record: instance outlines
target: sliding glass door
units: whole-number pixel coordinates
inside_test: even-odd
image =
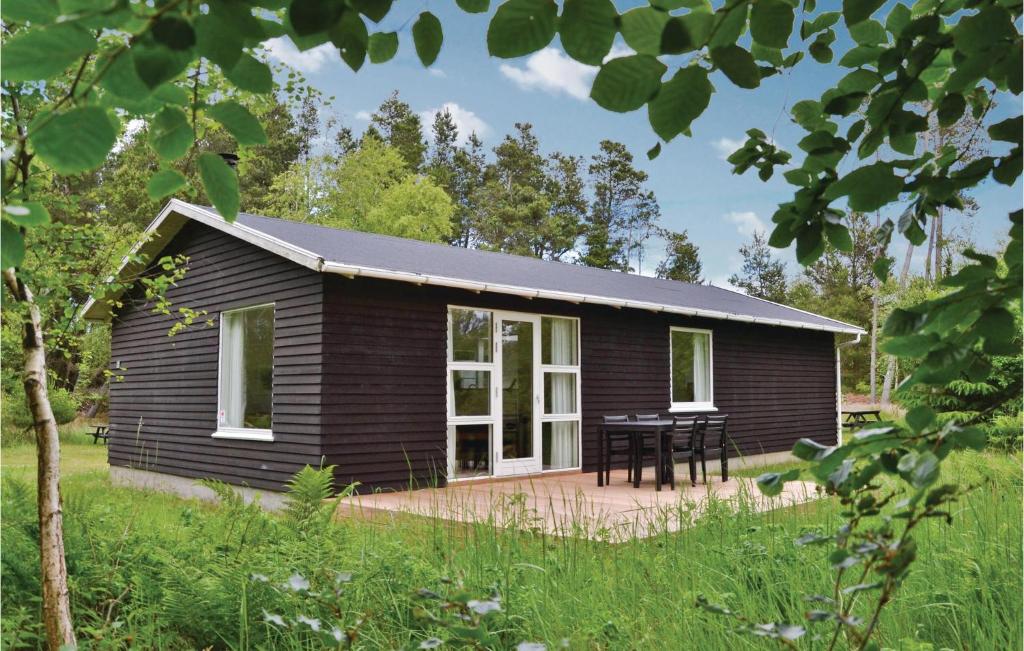
[[[452,479],[524,474],[579,467],[580,430],[579,381],[579,324],[578,319],[450,306],[448,321],[448,477]]]

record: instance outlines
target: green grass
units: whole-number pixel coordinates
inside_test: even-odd
[[[486,618],[502,649],[527,640],[579,649],[765,648],[765,641],[735,633],[730,622],[693,607],[699,594],[761,622],[801,622],[810,605],[803,597],[828,592],[832,577],[825,547],[797,547],[791,541],[806,531],[832,531],[842,520],[832,499],[764,514],[715,507],[690,530],[617,545],[496,528],[483,521],[468,525],[411,517],[301,525],[238,504],[217,507],[147,492],[111,487],[104,471],[102,446],[68,442],[63,449],[68,560],[75,617],[81,637],[96,648],[124,648],[130,644],[151,648],[319,648],[325,638],[303,625],[283,631],[264,620],[264,612],[293,621],[301,615],[358,631],[355,647],[367,649],[405,648],[434,636],[446,639],[453,633],[424,614],[450,621],[437,602],[416,597],[422,587],[458,601],[500,594],[502,610]],[[963,452],[944,465],[945,479],[979,486],[954,510],[952,526],[929,520],[917,533],[920,554],[907,581],[883,616],[879,641],[894,649],[939,648],[968,649],[1016,649],[1022,647],[1021,457]],[[4,647],[34,646],[38,621],[32,499],[33,461],[31,448],[3,449],[2,594]],[[298,594],[279,587],[295,572],[308,579],[319,598]],[[337,572],[352,573],[340,596],[334,593]],[[811,625],[811,634],[799,641],[802,648],[822,648]]]

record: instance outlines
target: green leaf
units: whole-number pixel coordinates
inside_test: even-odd
[[[150,178],[147,184],[147,193],[150,198],[155,201],[172,194],[184,187],[188,185],[188,181],[180,172],[170,169],[165,169],[157,172]]]
[[[770,48],[785,49],[788,45],[788,40],[793,28],[794,10],[792,6],[784,0],[760,0],[754,3],[750,15],[750,25],[751,35],[755,42]]]
[[[716,13],[716,26],[707,46],[711,48],[734,45],[746,27],[749,7],[748,1],[735,4],[732,4],[725,14],[720,16],[720,12]]]
[[[152,120],[148,136],[150,145],[157,154],[164,160],[176,160],[185,154],[194,142],[194,135],[186,114],[179,108],[172,106],[165,106]]]
[[[848,203],[851,210],[870,212],[874,211],[897,199],[903,188],[903,179],[894,174],[891,164],[879,162],[856,169],[831,185],[825,193],[826,198],[831,199],[848,196]]]
[[[903,336],[890,338],[881,345],[881,349],[885,352],[899,357],[910,358],[920,358],[926,356],[938,342],[934,335],[916,334],[911,334]]]
[[[884,50],[876,46],[864,45],[860,45],[850,50],[843,55],[838,64],[843,67],[854,68],[864,65],[876,65],[880,55]]]
[[[196,16],[194,27],[196,33],[197,49],[199,54],[216,64],[223,70],[228,70],[236,65],[242,53],[244,44],[241,34],[218,14],[209,13]]]
[[[647,156],[649,160],[654,160],[660,155],[661,151],[661,143],[657,142],[652,148],[647,151]]]
[[[349,5],[375,23],[379,23],[387,15],[391,8],[392,4],[392,0],[350,0]],[[486,11],[486,0],[484,0],[484,11]]]
[[[824,252],[825,245],[820,226],[813,225],[800,230],[797,234],[797,241],[796,254],[798,262],[804,266],[809,266],[819,259]]]
[[[638,109],[655,96],[661,87],[661,78],[667,67],[653,56],[639,54],[610,60],[601,67],[596,76],[591,91],[591,96],[597,104],[606,109],[617,112],[625,112]]]
[[[30,202],[10,203],[3,206],[4,217],[16,225],[26,227],[33,227],[49,223],[51,221],[49,213],[45,207],[39,202],[29,201]]]
[[[243,106],[232,100],[226,100],[206,109],[206,114],[223,125],[231,134],[239,144],[245,146],[267,144],[267,137],[259,121]]]
[[[456,0],[456,4],[464,11],[468,13],[484,13],[488,11],[489,7],[489,0]]]
[[[443,33],[442,26],[438,18],[428,11],[424,11],[419,16],[412,29],[412,33],[416,52],[423,65],[428,67],[434,63],[440,51],[443,40]]]
[[[736,85],[742,88],[752,89],[759,86],[761,77],[759,69],[751,54],[746,50],[736,45],[731,45],[711,49],[711,57],[714,64]]]
[[[1020,37],[1014,25],[1013,17],[1005,8],[997,4],[993,4],[983,8],[976,14],[962,18],[953,30],[952,34],[957,49],[966,54],[980,53],[995,48],[1003,48],[1008,45],[1007,41]]]
[[[934,411],[926,405],[918,405],[909,410],[905,417],[907,424],[915,433],[919,433],[923,431],[929,426],[936,421],[936,415]]]
[[[67,22],[44,27],[32,27],[22,30],[6,40],[2,47],[3,73],[4,80],[11,82],[42,80],[58,75],[83,56],[93,51],[97,45],[96,39],[87,31],[72,22]]]
[[[71,175],[95,169],[102,165],[116,141],[119,129],[119,122],[107,111],[97,106],[86,106],[72,109],[49,118],[50,114],[40,115],[29,127],[29,141],[40,159],[60,174]]]
[[[635,8],[623,13],[620,18],[620,27],[621,33],[627,45],[640,54],[659,55],[661,51],[661,38],[666,24],[670,18],[668,13],[648,6]]]
[[[365,60],[369,37],[367,29],[362,17],[355,11],[348,10],[343,13],[341,17],[329,31],[331,41],[339,50],[341,57],[353,71],[358,71]],[[414,25],[414,34],[416,29]]]
[[[0,265],[4,269],[15,267],[21,264],[24,258],[25,252],[24,239],[19,229],[4,218],[0,224]]]
[[[232,222],[236,219],[240,206],[239,182],[236,172],[218,155],[211,152],[203,152],[198,159],[198,166],[202,182],[206,193],[221,216],[228,222]]]
[[[174,79],[187,68],[194,58],[192,50],[173,50],[153,41],[145,41],[131,48],[133,62],[138,76],[148,87],[152,89]]]
[[[867,19],[885,3],[885,0],[843,0],[843,13],[847,26],[852,26]]]
[[[849,28],[850,34],[854,41],[861,45],[876,46],[888,42],[888,37],[885,29],[879,22],[872,20],[866,20]]]
[[[885,28],[895,37],[899,37],[904,27],[908,25],[912,17],[912,13],[909,7],[901,3],[897,3],[893,7],[886,19]]]
[[[1024,126],[1019,116],[1017,117],[1008,119],[993,125],[988,128],[988,133],[993,140],[1020,144],[1024,135]]]
[[[986,348],[1001,349],[1006,347],[1000,344],[1012,344],[1017,332],[1013,315],[1003,307],[991,307],[983,312],[974,325],[975,330],[986,339]]]
[[[853,241],[847,228],[841,224],[825,223],[824,230],[829,243],[837,250],[845,252],[852,252],[854,248]]]
[[[939,477],[939,466],[940,462],[937,456],[931,451],[926,451],[916,456],[914,465],[907,478],[911,485],[917,488],[922,488],[931,484]]]
[[[699,66],[692,65],[678,71],[670,80],[664,83],[655,98],[651,100],[648,106],[649,121],[656,134],[667,142],[689,128],[692,121],[702,114],[707,107],[714,89],[708,78],[707,70]]]
[[[196,44],[196,34],[191,24],[186,20],[178,16],[170,15],[164,15],[155,22],[150,30],[155,40],[172,50],[185,50]]]
[[[945,437],[959,447],[980,450],[984,449],[987,441],[987,436],[983,429],[975,427],[956,427]]]
[[[875,72],[867,69],[858,69],[848,74],[839,81],[837,87],[844,93],[850,94],[855,93],[866,92],[872,89],[883,81],[881,77]]]
[[[237,64],[230,70],[224,72],[226,78],[240,89],[255,93],[270,93],[273,89],[273,81],[271,69],[264,63],[247,54],[242,54]]]
[[[54,22],[61,13],[59,8],[54,0],[4,0],[0,5],[0,14],[5,22],[22,23],[33,23],[34,27]]]
[[[487,34],[487,44],[490,55],[502,58],[514,58],[535,52],[550,43],[555,34],[556,28],[557,6],[552,0],[509,0],[500,6],[489,24]]]
[[[368,45],[369,58],[372,63],[383,63],[393,58],[397,51],[399,43],[397,32],[386,32],[384,33],[374,33],[369,36]]]
[[[756,478],[756,483],[763,494],[770,497],[778,495],[783,491],[785,481],[792,481],[799,478],[800,471],[796,468],[782,473],[774,472],[770,472],[762,474]]]
[[[618,14],[611,0],[565,0],[559,26],[561,42],[566,53],[575,60],[590,65],[600,65],[611,49],[617,30],[616,21]]]
[[[343,3],[324,0],[291,0],[287,14],[291,27],[298,36],[307,36],[328,30],[340,18],[344,8]]]
[[[792,451],[794,456],[804,460],[813,461],[819,461],[830,455],[836,448],[823,445],[809,438],[800,438],[794,446]]]
[[[960,93],[952,93],[945,96],[940,103],[938,108],[937,115],[940,126],[945,127],[951,126],[960,120],[966,109],[966,99]]]

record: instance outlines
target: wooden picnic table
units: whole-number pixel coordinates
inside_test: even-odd
[[[643,437],[654,436],[655,440],[656,459],[655,468],[655,490],[660,492],[664,479],[662,475],[663,465],[663,437],[672,432],[675,424],[672,419],[662,419],[658,420],[603,423],[599,426],[600,439],[599,458],[598,487],[604,486],[604,480],[606,459],[605,458],[608,435],[614,433],[626,433],[636,438],[636,444],[642,447]],[[639,472],[634,471],[634,487],[639,487]],[[606,463],[611,463],[609,458]]]
[[[844,417],[843,426],[848,428],[861,427],[871,422],[877,422],[881,421],[881,409],[852,409],[850,410],[844,410],[841,412]]]

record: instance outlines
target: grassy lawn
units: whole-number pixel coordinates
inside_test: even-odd
[[[792,541],[804,532],[833,530],[840,522],[837,506],[831,499],[761,515],[749,510],[713,512],[688,531],[618,545],[551,537],[538,532],[497,530],[483,522],[469,525],[413,518],[331,523],[319,517],[302,523],[235,503],[212,506],[153,493],[111,487],[106,476],[103,447],[70,439],[63,448],[67,551],[75,618],[82,638],[93,648],[318,648],[333,642],[330,629],[354,636],[356,649],[416,648],[429,638],[451,639],[456,608],[419,595],[423,588],[458,603],[500,595],[500,610],[486,617],[493,648],[513,648],[524,640],[577,649],[764,648],[771,643],[735,633],[730,622],[693,607],[699,594],[749,616],[754,622],[801,622],[812,607],[804,596],[828,592],[832,575],[825,547],[797,547]],[[944,467],[945,478],[978,486],[953,514],[953,526],[930,520],[918,533],[919,554],[912,573],[881,621],[881,642],[893,649],[1014,649],[1022,646],[1021,458],[1015,455],[962,453]],[[33,449],[3,449],[3,647],[36,646],[38,613],[33,493]],[[800,648],[825,648],[812,636],[830,632],[810,625]],[[290,580],[293,587],[309,581],[309,591],[285,589]]]

